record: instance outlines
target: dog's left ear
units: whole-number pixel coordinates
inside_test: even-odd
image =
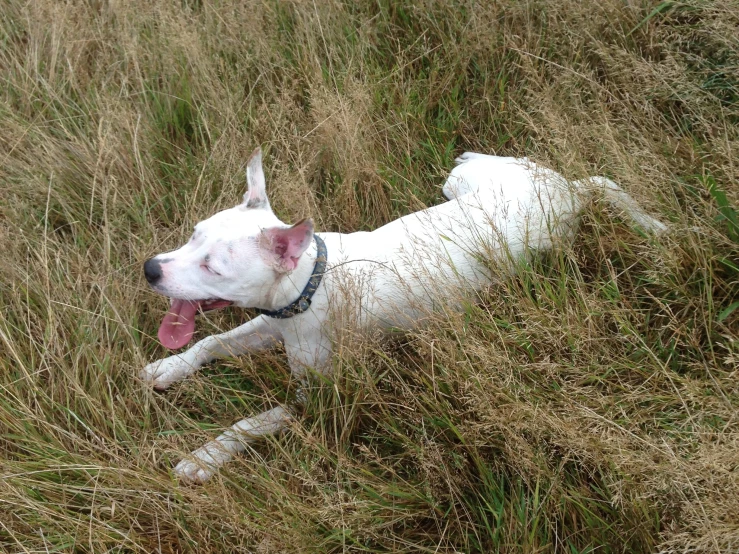
[[[262,166],[262,153],[261,148],[257,148],[251,155],[247,164],[246,174],[247,178],[247,191],[244,196],[244,201],[247,208],[271,209],[269,203],[266,193],[266,185],[265,178]]]
[[[278,227],[262,230],[262,240],[260,245],[275,261],[277,269],[285,272],[294,270],[297,266],[300,258],[312,241],[314,230],[314,225],[312,219],[304,219],[291,227],[283,228]]]

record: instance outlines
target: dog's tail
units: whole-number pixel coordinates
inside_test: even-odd
[[[618,185],[613,181],[605,177],[599,176],[595,176],[581,181],[576,181],[572,183],[579,189],[588,190],[601,194],[605,200],[612,204],[613,206],[627,214],[634,222],[645,230],[651,232],[658,234],[665,232],[668,228],[665,224],[653,217],[643,210],[636,200],[629,195]]]

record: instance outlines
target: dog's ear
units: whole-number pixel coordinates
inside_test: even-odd
[[[261,148],[257,148],[251,155],[247,164],[246,174],[247,180],[247,191],[244,196],[244,201],[247,208],[271,209],[269,203],[266,193],[266,186],[264,174],[262,167],[262,155]]]
[[[297,267],[300,257],[311,243],[314,232],[314,225],[312,219],[305,219],[290,227],[285,228],[279,227],[270,228],[262,231],[262,239],[259,246],[265,250],[270,258],[274,259],[277,269],[283,271],[292,271]]]

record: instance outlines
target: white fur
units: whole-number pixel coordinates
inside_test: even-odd
[[[539,250],[572,240],[583,204],[591,194],[599,192],[649,231],[662,232],[666,226],[641,210],[637,203],[613,182],[601,177],[571,183],[552,170],[539,167],[527,160],[468,153],[461,155],[442,189],[450,201],[403,217],[374,231],[347,234],[321,233],[328,250],[328,269],[308,312],[283,320],[260,316],[229,332],[205,338],[186,351],[147,365],[140,375],[160,390],[184,378],[212,359],[261,350],[283,342],[293,374],[302,378],[307,368],[325,371],[330,367],[332,339],[345,325],[361,329],[412,328],[422,323],[425,314],[441,301],[489,284],[491,263],[515,271],[515,262]],[[243,205],[218,213],[197,225],[195,238],[178,250],[158,256],[163,272],[162,281],[153,288],[166,295],[184,299],[220,298],[233,301],[236,306],[278,309],[296,300],[312,273],[316,255],[313,243],[301,256],[293,272],[281,271],[271,260],[262,240],[267,229],[286,226],[273,215],[266,200],[260,156],[250,162],[249,190]],[[258,416],[245,419],[177,465],[174,472],[182,479],[203,482],[255,437],[278,432],[290,422],[290,412],[278,406]],[[249,198],[263,200],[257,209],[246,207]],[[202,267],[206,255],[215,267],[208,271]]]

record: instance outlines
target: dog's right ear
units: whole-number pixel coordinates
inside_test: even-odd
[[[269,259],[273,260],[275,269],[281,272],[290,272],[296,268],[300,258],[311,243],[314,233],[314,225],[312,219],[304,219],[290,227],[277,227],[266,229],[262,231],[260,246]]]
[[[247,191],[244,196],[244,201],[247,208],[270,209],[269,202],[266,193],[266,186],[264,174],[262,167],[262,155],[261,148],[258,147],[251,155],[247,164],[246,174],[247,178]]]

